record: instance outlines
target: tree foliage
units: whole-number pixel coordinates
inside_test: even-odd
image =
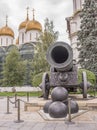
[[[36,45],[35,48],[35,52],[33,61],[34,71],[35,74],[46,71],[50,70],[49,69],[49,65],[46,59],[46,53],[49,46],[55,42],[56,42],[56,41],[58,38],[58,32],[53,30],[55,29],[54,28],[53,21],[49,21],[48,17],[45,21],[44,27],[45,27],[44,31],[41,36],[40,35],[39,41]]]
[[[33,69],[33,64],[31,60],[25,60],[25,68],[26,66],[25,71],[25,76],[24,85],[32,85],[32,81]]]
[[[81,83],[82,81],[82,72],[85,71],[87,76],[87,82],[88,80],[91,84],[95,85],[96,81],[96,78],[94,73],[88,70],[84,69],[78,69],[78,82]]]
[[[78,41],[77,45],[79,53],[79,62],[82,68],[84,68],[91,71],[95,73],[97,77],[97,3],[96,5],[97,1],[95,0],[85,0],[84,2],[82,11],[80,15],[81,20],[80,31],[78,33]]]
[[[19,52],[17,49],[12,49],[14,50],[11,50],[8,54],[5,59],[5,62],[3,66],[3,86],[12,86],[23,85],[23,84],[25,77],[25,64],[21,59]]]

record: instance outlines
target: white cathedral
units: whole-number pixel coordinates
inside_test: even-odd
[[[6,22],[5,26],[0,28],[0,46],[2,47],[6,47],[13,44],[19,46],[26,43],[36,43],[37,41],[37,40],[42,32],[42,27],[41,23],[36,20],[35,21],[34,8],[33,11],[33,16],[32,20],[29,20],[28,9],[30,8],[27,8],[27,15],[26,20],[20,23],[18,30],[19,30],[19,34],[17,39],[15,42],[14,38],[15,38],[14,32],[8,25],[8,18],[6,15]]]
[[[84,1],[85,0],[72,0],[73,2],[73,15],[69,17],[66,18],[67,24],[67,29],[68,33],[72,48],[73,48],[73,55],[75,60],[78,61],[78,57],[77,44],[76,45],[77,41],[77,33],[79,29],[80,31],[80,18],[79,13],[81,12]]]
[[[27,15],[25,21],[21,22],[18,28],[19,34],[18,32],[18,37],[16,41],[14,39],[15,37],[14,32],[8,25],[8,21],[6,16],[6,23],[4,27],[0,28],[0,46],[2,47],[6,47],[10,45],[16,45],[17,47],[26,43],[36,43],[37,41],[37,40],[42,32],[42,27],[41,23],[36,20],[35,18],[34,9],[33,12],[33,17],[31,21],[29,18],[28,9],[30,8],[27,8]],[[75,60],[77,61],[78,59],[77,43],[77,33],[80,28],[80,18],[79,14],[82,9],[82,6],[84,2],[84,0],[72,0],[73,4],[73,12],[72,16],[66,18],[67,24],[67,29],[68,33],[72,48],[73,48],[73,55]]]

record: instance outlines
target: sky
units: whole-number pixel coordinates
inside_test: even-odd
[[[44,26],[44,21],[47,17],[50,21],[51,19],[54,23],[55,29],[55,31],[59,31],[59,37],[58,41],[70,42],[68,38],[68,33],[66,31],[67,27],[66,26],[66,22],[65,18],[71,16],[72,16],[73,12],[73,0],[0,0],[0,28],[5,25],[6,17],[7,14],[8,16],[8,26],[12,28],[15,34],[15,39],[18,35],[18,30],[19,24],[25,20],[26,18],[26,8],[29,7],[29,17],[31,20],[33,16],[32,13],[33,7],[35,10],[35,19],[38,21]]]

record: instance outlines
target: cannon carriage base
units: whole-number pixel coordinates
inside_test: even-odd
[[[53,82],[53,85],[50,79],[49,75],[46,71],[43,75],[42,82],[42,87],[43,95],[44,99],[48,99],[48,98],[50,91],[51,88],[54,88],[58,86],[66,88],[68,91],[69,92],[77,92],[77,90],[79,87],[82,91],[83,98],[87,98],[87,91],[89,86],[88,85],[87,77],[86,76],[86,72],[83,72],[82,75],[82,83],[78,84],[77,83],[73,84],[67,84],[63,82],[60,83],[62,84],[58,84],[55,82]]]
[[[67,89],[67,90],[72,92],[76,91],[79,86],[82,90],[83,94],[83,98],[87,98],[87,89],[89,86],[88,82],[87,81],[87,77],[85,72],[82,73],[82,83],[79,84],[78,82],[78,78],[77,69],[76,65],[73,60],[73,53],[72,49],[70,45],[64,42],[57,42],[53,44],[48,48],[46,57],[48,62],[51,66],[50,71],[50,77],[46,71],[43,75],[41,89],[42,87],[44,98],[47,99],[48,99],[49,92],[51,87],[53,88],[58,87],[63,87]]]

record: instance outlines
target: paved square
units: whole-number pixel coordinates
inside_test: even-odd
[[[9,111],[13,113],[11,114],[5,114],[7,109],[6,106],[6,98],[4,97],[5,98],[0,98],[0,130],[97,130],[97,111],[88,111],[83,114],[80,115],[76,117],[72,120],[75,123],[73,124],[66,124],[64,120],[62,121],[63,120],[48,121],[42,118],[42,117],[39,113],[34,111],[35,112],[30,112],[26,111],[25,113],[24,109],[24,104],[25,103],[21,102],[21,117],[20,115],[21,120],[24,120],[24,122],[20,123],[15,123],[14,121],[18,120],[17,119],[17,108],[14,108],[14,104],[11,104],[10,102],[10,107]],[[22,97],[24,98],[21,99],[26,101],[26,98]],[[14,101],[14,98],[11,98],[12,101]],[[30,98],[30,100],[33,100],[33,98]]]

